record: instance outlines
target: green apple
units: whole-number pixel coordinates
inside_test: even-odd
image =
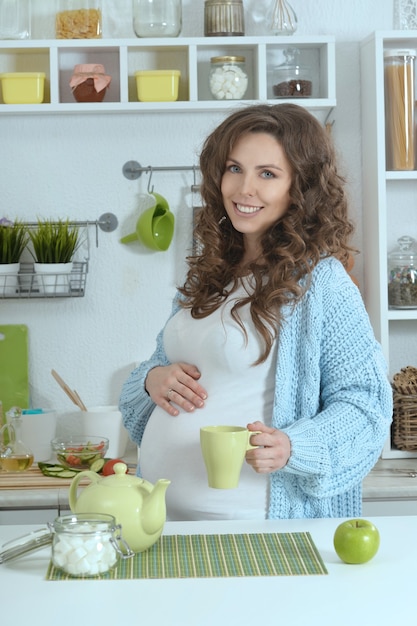
[[[372,559],[378,551],[380,543],[380,535],[378,530],[372,522],[364,519],[351,519],[340,524],[336,529],[333,540],[335,550],[340,559],[346,563],[353,564],[360,564],[365,563]]]

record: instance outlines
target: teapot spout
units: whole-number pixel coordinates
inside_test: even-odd
[[[171,481],[166,479],[159,479],[155,485],[151,493],[144,499],[141,513],[142,515],[142,525],[143,529],[146,533],[151,535],[159,531],[164,526],[166,519],[166,510],[165,495],[167,487],[170,485]]]

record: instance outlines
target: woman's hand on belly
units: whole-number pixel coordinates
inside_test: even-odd
[[[250,439],[251,445],[260,447],[250,449],[246,453],[246,461],[257,473],[269,473],[283,468],[287,463],[290,457],[291,451],[291,443],[289,437],[281,431],[267,426],[260,421],[256,421],[247,425],[248,430],[253,431],[259,431],[259,433],[252,435]]]
[[[145,383],[146,390],[153,401],[170,415],[175,416],[179,414],[178,409],[172,404],[175,404],[187,412],[191,412],[204,406],[204,401],[207,397],[207,391],[197,382],[201,375],[197,367],[187,363],[180,362],[165,366],[157,366],[149,371]]]

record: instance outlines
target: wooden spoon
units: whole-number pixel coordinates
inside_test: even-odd
[[[71,401],[83,411],[88,411],[77,392],[70,389],[68,385],[64,381],[54,369],[52,368],[51,373],[60,386],[71,400]]]

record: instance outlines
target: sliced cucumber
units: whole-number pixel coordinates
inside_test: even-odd
[[[63,469],[65,470],[63,471],[58,474],[55,474],[53,475],[59,478],[71,478],[77,475],[77,473],[80,473],[76,470]]]
[[[105,462],[103,458],[99,458],[95,460],[90,464],[90,470],[94,472],[99,473],[102,469],[104,466]]]
[[[70,478],[74,476],[82,470],[70,469],[66,467],[59,465],[50,464],[42,462],[38,462],[38,466],[41,471],[45,476],[57,478]]]
[[[89,463],[89,462],[94,460],[97,456],[97,454],[93,452],[89,453],[79,454],[85,464],[85,462]],[[100,456],[99,454],[98,456]]]
[[[102,457],[100,453],[97,453],[88,461],[90,465],[97,460],[102,460]]]
[[[39,468],[42,469],[43,467],[48,470],[49,473],[59,473],[63,471],[65,469],[64,466],[60,465],[51,465],[44,463],[39,463]]]

